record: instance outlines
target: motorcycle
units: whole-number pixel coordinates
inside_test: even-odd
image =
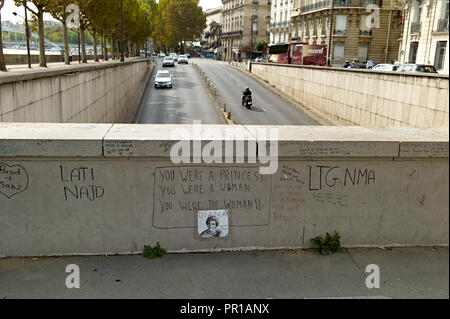
[[[252,96],[246,96],[243,103],[242,104],[242,105],[247,107],[249,109],[251,108],[253,104],[252,100]]]

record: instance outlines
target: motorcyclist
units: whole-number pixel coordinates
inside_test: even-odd
[[[245,102],[246,97],[249,96],[251,97],[252,95],[252,93],[250,89],[248,88],[250,87],[246,87],[244,91],[243,90],[242,104],[246,103]]]

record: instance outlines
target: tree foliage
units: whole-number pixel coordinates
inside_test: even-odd
[[[255,47],[257,51],[261,51],[265,54],[266,54],[268,50],[268,46],[270,43],[270,41],[266,40],[260,40],[255,43]]]
[[[183,44],[186,41],[193,41],[201,35],[206,27],[206,17],[201,8],[198,0],[159,0],[155,28],[153,35],[156,40],[162,45],[170,47],[176,47]]]
[[[123,0],[123,37],[126,44],[124,48],[129,54],[138,52],[138,48],[143,46],[147,38],[152,36],[155,42],[167,47],[178,48],[188,41],[193,41],[201,35],[206,27],[206,17],[199,5],[199,0],[145,0]],[[121,12],[120,8],[121,0],[26,0],[34,7],[26,6],[32,14],[30,18],[33,26],[35,20],[38,29],[40,44],[40,65],[46,67],[44,39],[46,35],[51,42],[59,42],[72,43],[76,38],[76,33],[70,30],[66,31],[64,26],[70,13],[66,11],[68,4],[76,4],[80,9],[80,25],[82,40],[82,50],[84,55],[84,42],[96,42],[100,37],[106,43],[110,43],[115,46],[121,37]],[[55,31],[57,27],[46,32],[44,28],[43,17],[44,12],[48,12],[55,18],[63,23],[63,27]],[[213,25],[210,32],[216,37],[220,32],[221,25]],[[17,6],[24,5],[24,0],[14,0]],[[91,33],[91,37],[86,34],[85,30]],[[0,0],[2,5],[5,0]]]

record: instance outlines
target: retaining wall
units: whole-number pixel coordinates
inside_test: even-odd
[[[11,72],[0,75],[0,122],[34,122],[57,123],[109,123],[120,122],[132,102],[140,83],[144,80],[149,69],[147,59],[134,59],[122,63],[114,62],[90,65],[76,65],[69,67],[15,73]]]
[[[172,136],[175,129],[185,129],[182,139],[190,140],[194,131],[191,125],[49,124],[2,123],[0,127],[0,256],[28,256],[138,253],[147,245],[159,244],[170,251],[212,251],[225,249],[311,248],[311,238],[338,230],[345,246],[449,245],[449,187],[448,130],[403,128],[369,129],[358,127],[272,127],[278,129],[278,169],[275,174],[261,175],[259,162],[207,163],[174,164],[169,157],[171,149],[180,139]],[[271,127],[238,126],[206,126],[202,128],[215,129],[215,137],[202,136],[193,139],[204,146],[231,128],[237,131],[238,141],[256,141],[260,150],[266,147],[255,133],[257,128],[266,130]],[[200,235],[205,227],[205,219],[198,211],[226,209],[226,215],[219,216],[224,238],[205,238]]]
[[[438,75],[426,75],[418,73],[413,74],[401,72],[380,72],[352,69],[299,66],[259,63],[252,63],[250,72],[274,86],[284,94],[319,113],[339,125],[358,125],[368,127],[407,126],[422,128],[449,126],[449,81],[448,76]]]

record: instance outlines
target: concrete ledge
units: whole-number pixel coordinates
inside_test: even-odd
[[[54,124],[32,123],[0,123],[0,157],[99,157],[103,156],[103,147],[102,142],[104,137],[111,128],[113,124]]]
[[[431,157],[439,157],[444,158],[449,156],[449,132],[444,128],[436,129],[396,128],[371,129],[360,127],[334,127],[280,126],[202,125],[202,131],[196,132],[193,125],[150,125],[114,124],[54,124],[32,123],[0,123],[0,157],[31,156],[66,157],[70,156],[81,157],[101,156],[106,158],[113,157],[169,157],[171,148],[176,142],[195,140],[203,146],[213,141],[255,141],[259,144],[277,140],[269,134],[270,130],[276,130],[278,138],[278,151],[279,157],[293,158],[297,157],[322,158],[356,157],[360,158]],[[267,138],[258,138],[259,130],[267,133]]]

